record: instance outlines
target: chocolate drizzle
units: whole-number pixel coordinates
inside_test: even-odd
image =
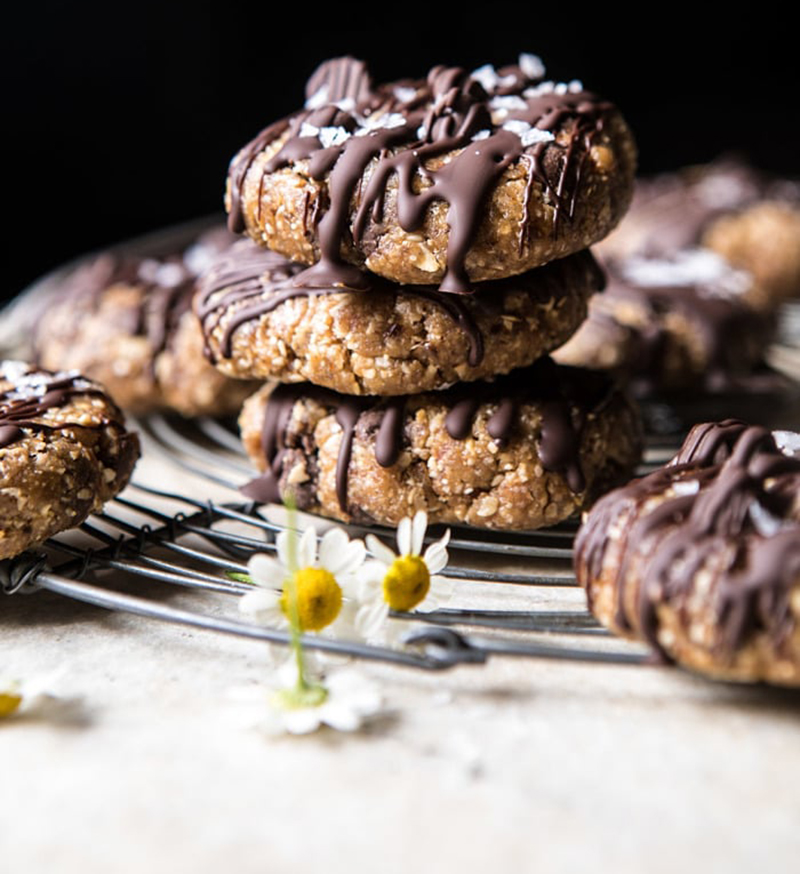
[[[118,331],[126,335],[146,338],[152,352],[152,369],[155,365],[155,357],[168,348],[183,315],[190,310],[198,274],[214,256],[229,246],[234,240],[223,225],[200,235],[185,251],[161,257],[143,257],[127,252],[106,252],[80,265],[67,277],[58,295],[73,303],[75,312],[98,312],[103,305],[104,295],[115,285],[138,289],[138,295],[125,297],[123,303],[107,310]],[[48,343],[48,332],[59,326],[46,325],[36,345]]]
[[[537,405],[541,416],[539,456],[543,469],[562,475],[574,492],[584,491],[587,484],[581,467],[580,454],[581,434],[588,415],[600,411],[611,395],[613,384],[600,374],[556,365],[546,356],[531,366],[491,382],[476,383],[468,387],[461,385],[426,397],[449,408],[445,418],[445,428],[452,439],[461,441],[471,438],[482,407],[490,409],[485,426],[490,436],[502,447],[516,438],[521,407],[526,404]],[[397,462],[403,449],[406,412],[410,399],[406,396],[389,399],[348,396],[308,384],[276,386],[269,398],[263,422],[262,447],[266,463],[266,473],[241,489],[247,496],[263,502],[279,502],[282,489],[280,482],[287,456],[297,449],[297,436],[291,427],[292,410],[299,401],[310,399],[333,412],[342,432],[336,475],[337,496],[341,510],[348,513],[347,485],[353,440],[357,429],[363,426],[371,434],[375,423],[374,450],[377,463],[388,468]]]
[[[624,536],[622,558],[615,574],[617,609],[615,622],[623,631],[638,628],[647,640],[668,659],[659,639],[658,605],[666,601],[681,613],[699,590],[698,576],[702,571],[713,576],[710,597],[719,627],[715,649],[717,656],[731,658],[753,633],[767,632],[777,648],[795,626],[790,607],[791,590],[800,578],[800,526],[796,504],[800,481],[800,456],[782,453],[770,431],[735,420],[696,425],[670,465],[605,496],[596,504],[578,534],[575,545],[576,567],[591,580],[603,574],[609,531],[619,515],[634,507],[634,519]],[[627,591],[634,573],[639,580],[638,597],[633,613]],[[637,512],[651,497],[669,490],[673,493],[645,512]],[[767,526],[757,520],[766,513]]]
[[[390,179],[397,179],[396,207],[398,222],[407,233],[420,229],[432,203],[446,202],[449,233],[446,270],[439,289],[444,292],[467,293],[473,291],[465,267],[466,256],[476,236],[488,193],[510,164],[524,159],[529,173],[528,198],[533,178],[541,185],[555,211],[554,232],[557,236],[560,221],[573,219],[582,171],[582,162],[613,107],[575,86],[557,86],[541,82],[542,71],[512,66],[478,79],[459,68],[435,67],[425,81],[372,88],[362,63],[345,57],[327,63],[312,77],[305,109],[263,131],[232,160],[229,177],[229,227],[238,234],[246,229],[241,199],[245,178],[260,153],[281,138],[280,146],[265,163],[262,173],[269,174],[298,161],[308,160],[307,174],[318,182],[326,178],[330,202],[316,216],[320,260],[294,280],[310,287],[337,287],[363,291],[368,283],[362,270],[343,262],[341,253],[350,233],[357,244],[371,223],[381,222]],[[520,248],[524,248],[529,211],[526,205],[520,230]],[[352,202],[357,203],[351,228],[349,224]]]
[[[693,388],[699,378],[707,390],[725,390],[737,385],[737,377],[750,372],[762,360],[763,352],[774,331],[774,318],[769,314],[756,311],[749,305],[744,292],[752,285],[749,276],[732,268],[712,253],[698,250],[685,250],[674,254],[671,259],[631,259],[627,261],[611,261],[606,264],[609,280],[604,294],[594,298],[590,306],[590,319],[597,327],[597,345],[605,341],[605,324],[613,330],[619,324],[629,333],[630,348],[624,363],[636,392],[645,395],[662,388],[681,388],[688,380]],[[627,318],[619,318],[631,308],[640,314],[633,326]],[[670,281],[670,274],[678,275],[684,263],[689,266],[680,281]],[[699,344],[700,353],[692,351],[692,343]],[[652,275],[646,281],[638,279],[647,272]],[[693,262],[696,266],[697,278],[692,278]],[[679,361],[677,355],[692,359]]]
[[[213,361],[215,356],[207,340],[224,318],[224,326],[219,346],[219,354],[224,358],[231,358],[233,337],[238,328],[271,312],[290,299],[321,294],[342,294],[341,287],[309,287],[295,283],[303,268],[275,253],[260,247],[247,239],[237,243],[215,263],[201,279],[194,301],[194,309],[203,326],[207,357]],[[371,291],[419,297],[431,302],[448,314],[469,341],[467,360],[470,366],[478,366],[483,359],[484,339],[467,304],[461,299],[426,286],[397,286],[370,275],[365,277]]]
[[[7,380],[13,384],[0,392],[0,450],[24,439],[26,430],[37,432],[51,432],[59,429],[92,426],[78,423],[49,424],[37,420],[44,416],[49,410],[63,406],[74,397],[91,395],[103,397],[104,393],[76,373],[52,373],[14,362],[4,362],[0,371],[0,379]],[[106,425],[105,419],[101,424]]]

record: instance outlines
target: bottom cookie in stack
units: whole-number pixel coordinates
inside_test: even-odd
[[[545,356],[529,367],[491,381],[461,384],[443,391],[385,398],[345,395],[309,384],[266,386],[246,402],[240,420],[245,449],[262,475],[243,488],[246,494],[261,502],[277,502],[291,494],[300,509],[347,521],[396,525],[403,517],[425,509],[431,522],[462,523],[493,529],[531,530],[556,524],[584,508],[601,493],[629,476],[642,455],[642,434],[638,411],[606,375],[557,365]]]
[[[769,430],[737,420],[697,425],[669,465],[603,496],[587,515],[574,543],[577,581],[586,589],[590,609],[602,623],[617,633],[648,642],[668,660],[716,678],[800,686],[800,434]]]

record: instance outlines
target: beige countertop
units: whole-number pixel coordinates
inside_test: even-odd
[[[0,822],[1,870],[12,872],[243,872],[574,871],[584,869],[628,872],[790,870],[800,853],[800,691],[717,684],[673,668],[493,656],[483,665],[465,665],[436,673],[361,661],[358,668],[381,685],[387,708],[383,716],[355,735],[324,730],[311,736],[268,738],[242,723],[232,689],[269,680],[271,669],[261,643],[103,610],[46,591],[1,598],[0,662],[4,672],[27,678],[61,669],[63,691],[82,697],[74,720],[15,718],[0,722],[0,759],[3,764]],[[458,582],[450,605],[536,609],[582,609],[581,591]],[[218,490],[171,467],[146,451],[138,476],[163,488],[194,489],[205,498]],[[213,600],[207,595],[160,595],[172,604],[202,607]]]

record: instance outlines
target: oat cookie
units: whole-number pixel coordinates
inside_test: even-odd
[[[563,346],[552,353],[559,363],[609,370],[640,394],[651,395],[663,392],[725,391],[736,387],[761,365],[775,328],[773,315],[752,308],[749,302],[756,282],[746,271],[734,269],[726,260],[706,248],[683,249],[668,258],[636,257],[608,261],[605,265],[608,281],[605,290],[590,300],[589,317]]]
[[[740,681],[757,681],[800,686],[800,434],[771,431],[735,419],[695,426],[677,456],[666,467],[607,494],[589,511],[575,541],[575,569],[595,615],[614,632],[650,642],[665,658],[714,677]]]
[[[52,373],[18,361],[0,361],[0,541],[0,559],[11,557],[63,530],[77,525],[125,486],[140,453],[137,435],[126,431],[122,414],[101,386],[74,373]]]
[[[565,341],[585,318],[589,296],[602,285],[605,276],[587,250],[517,277],[487,282],[474,295],[451,295],[427,286],[398,286],[372,276],[369,291],[350,292],[339,289],[311,289],[293,284],[302,267],[245,239],[230,248],[202,277],[194,302],[211,358],[222,372],[232,377],[293,382],[306,381],[349,394],[396,395],[441,389],[460,381],[472,381],[526,366]]]
[[[497,529],[532,529],[555,524],[586,506],[597,494],[630,473],[640,457],[642,437],[638,412],[603,374],[556,366],[546,356],[534,365],[491,382],[460,384],[449,390],[387,399],[343,395],[311,385],[266,386],[245,403],[240,421],[244,445],[252,461],[264,474],[242,490],[262,502],[279,501],[291,492],[300,508],[338,519],[396,525],[402,517],[424,508],[433,522],[462,523]]]
[[[542,62],[534,55],[523,55],[517,65],[496,70],[488,65],[470,73],[460,68],[434,67],[425,80],[405,80],[388,85],[374,86],[364,63],[347,57],[325,62],[307,83],[304,109],[271,125],[238,153],[231,162],[226,199],[231,228],[295,261],[311,266],[301,279],[306,286],[365,288],[364,269],[400,284],[434,285],[447,292],[469,292],[475,283],[519,274],[587,247],[607,234],[619,222],[631,199],[636,158],[634,139],[617,108],[584,89],[580,82],[545,82]]]
[[[617,228],[597,246],[604,260],[638,257],[670,258],[685,248],[706,247],[726,258],[733,267],[745,270],[753,276],[754,284],[747,297],[750,305],[762,309],[772,309],[786,299],[800,294],[800,182],[760,172],[741,158],[725,157],[707,164],[684,167],[680,170],[637,179],[631,207]]]
[[[34,352],[37,362],[49,369],[74,369],[103,384],[121,407],[132,414],[143,414],[168,408],[184,415],[228,415],[238,412],[242,402],[257,386],[228,379],[206,361],[200,326],[190,307],[199,272],[206,268],[211,258],[234,240],[223,227],[204,233],[185,250],[158,259],[106,252],[77,265],[43,312],[35,329]]]

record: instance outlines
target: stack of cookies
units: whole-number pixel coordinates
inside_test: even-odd
[[[513,67],[473,71],[436,66],[425,79],[375,86],[363,63],[346,57],[325,63],[310,77],[304,109],[262,131],[231,163],[226,202],[232,231],[244,235],[202,276],[194,302],[209,357],[226,376],[266,382],[245,404],[239,421],[246,450],[262,475],[244,489],[259,501],[280,501],[291,493],[300,508],[342,520],[391,524],[424,508],[432,521],[514,529],[536,529],[571,516],[636,466],[642,446],[638,412],[605,375],[557,365],[547,355],[572,335],[586,317],[588,300],[604,280],[588,248],[613,230],[632,198],[636,146],[616,107],[585,91],[580,83],[548,83],[540,59],[527,54]]]

